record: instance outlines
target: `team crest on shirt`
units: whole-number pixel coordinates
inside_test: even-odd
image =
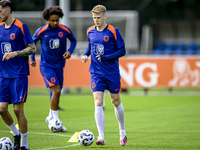
[[[60,44],[60,43],[59,39],[51,39],[49,42],[49,46],[51,49],[55,49],[59,48]]]
[[[109,36],[105,35],[107,36],[104,36],[104,40],[105,42],[109,41]]]
[[[95,55],[103,55],[104,53],[104,45],[100,44],[96,44],[94,45],[95,49]]]
[[[58,33],[59,37],[63,37],[63,32],[60,32]]]
[[[10,34],[10,39],[13,40],[15,39],[15,33],[11,33],[13,34]]]
[[[4,43],[1,43],[1,48],[2,54],[9,53],[7,52],[12,52],[12,48],[10,43],[6,42],[2,42]]]

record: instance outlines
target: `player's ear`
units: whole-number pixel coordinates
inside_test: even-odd
[[[6,11],[7,13],[11,13],[11,9],[8,7],[7,6]]]
[[[105,14],[104,18],[107,19],[107,15]]]

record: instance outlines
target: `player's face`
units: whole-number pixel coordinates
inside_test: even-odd
[[[105,23],[105,21],[107,17],[108,16],[102,13],[99,14],[93,13],[92,12],[93,16],[93,20],[95,24],[98,28],[101,28]]]
[[[8,17],[8,14],[7,9],[9,8],[3,8],[0,4],[0,22],[5,22],[6,21]]]
[[[51,28],[57,28],[58,26],[59,20],[59,16],[57,15],[52,15],[50,16],[48,21]]]

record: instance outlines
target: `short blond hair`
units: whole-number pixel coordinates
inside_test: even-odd
[[[94,13],[99,14],[103,13],[104,15],[106,12],[106,7],[102,5],[96,5],[92,10],[91,12]]]

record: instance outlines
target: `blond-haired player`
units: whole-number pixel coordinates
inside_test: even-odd
[[[104,130],[105,118],[103,108],[103,103],[104,91],[107,90],[110,92],[111,101],[114,106],[115,114],[119,124],[120,136],[120,143],[123,147],[127,142],[127,137],[125,129],[124,118],[124,108],[122,104],[120,96],[121,88],[121,84],[120,80],[121,78],[119,70],[119,65],[118,58],[124,56],[126,52],[125,48],[125,44],[120,33],[118,29],[109,24],[106,23],[107,16],[106,14],[106,10],[105,6],[101,5],[96,5],[92,10],[93,20],[95,25],[88,28],[87,32],[88,38],[88,46],[84,54],[81,59],[83,63],[87,62],[89,56],[91,55],[91,62],[89,70],[91,77],[91,86],[95,103],[95,119],[97,127],[99,134],[98,138],[96,142],[97,145],[105,145],[106,143],[104,136]]]

